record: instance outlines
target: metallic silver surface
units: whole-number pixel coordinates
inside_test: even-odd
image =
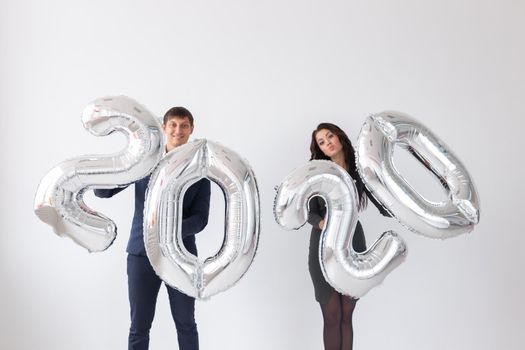
[[[146,176],[151,172],[160,160],[164,147],[164,137],[161,126],[155,116],[132,99],[124,96],[100,98],[86,106],[82,115],[82,121],[85,128],[96,136],[106,136],[117,130],[126,135],[128,142],[124,150],[112,155],[85,155],[67,160],[52,168],[43,178],[38,187],[34,202],[34,211],[41,220],[51,226],[57,235],[69,237],[78,244],[91,252],[105,250],[111,245],[116,235],[116,225],[112,220],[86,206],[83,200],[83,193],[89,188],[113,188],[129,184]]]
[[[274,204],[274,214],[277,223],[287,229],[295,230],[306,224],[308,217],[308,201],[315,196],[320,196],[325,200],[327,208],[327,215],[324,228],[321,234],[319,249],[320,265],[326,280],[337,290],[343,294],[358,298],[364,295],[372,288],[380,283],[391,271],[403,261],[406,253],[406,246],[404,242],[395,232],[389,231],[384,233],[367,251],[360,253],[355,252],[352,247],[352,241],[358,218],[358,197],[356,188],[353,180],[345,170],[333,162],[322,160],[313,160],[290,173],[283,181],[278,188]]]
[[[251,265],[257,250],[260,224],[259,195],[255,177],[249,165],[234,152],[220,144],[202,139],[180,146],[166,154],[150,178],[144,214],[144,236],[147,255],[156,273],[169,285],[190,296],[200,299],[205,299],[231,287],[241,278]],[[220,250],[215,256],[209,257],[203,261],[186,250],[182,241],[182,211],[184,194],[188,187],[204,177],[217,183],[224,193],[226,202],[226,213],[224,241]]]
[[[388,111],[367,117],[359,135],[356,160],[359,173],[368,189],[399,222],[409,229],[428,237],[444,239],[471,231],[478,222],[480,206],[477,191],[467,169],[445,144],[429,130],[413,118],[400,112]],[[407,150],[437,177],[447,194],[449,200],[442,202],[431,202],[418,193],[395,168],[392,158],[395,144]]]

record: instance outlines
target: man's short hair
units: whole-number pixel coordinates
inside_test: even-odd
[[[168,110],[165,114],[163,118],[163,124],[166,125],[170,118],[174,117],[183,118],[187,117],[189,121],[191,126],[193,127],[194,121],[194,119],[192,115],[189,110],[183,107],[179,106],[177,107],[173,107]]]

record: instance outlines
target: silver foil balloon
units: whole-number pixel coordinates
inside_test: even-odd
[[[96,136],[105,136],[117,131],[125,134],[128,140],[126,147],[118,153],[111,155],[95,155],[81,156],[62,162],[50,170],[42,179],[37,190],[34,202],[34,211],[42,221],[50,225],[58,236],[67,236],[90,252],[106,250],[116,237],[117,226],[111,219],[87,207],[83,200],[83,193],[89,188],[113,188],[131,183],[148,175],[160,161],[164,147],[164,137],[161,126],[153,114],[133,100],[124,96],[97,99],[86,106],[82,115],[82,123],[87,130]]]
[[[345,170],[333,162],[322,160],[313,160],[289,174],[283,181],[278,188],[274,204],[274,213],[277,223],[287,229],[297,230],[307,222],[309,200],[315,196],[320,196],[325,200],[327,208],[327,215],[325,227],[320,237],[319,254],[320,264],[325,278],[334,288],[343,294],[358,298],[380,283],[391,271],[403,261],[406,253],[406,246],[403,240],[393,231],[385,232],[367,251],[360,253],[354,251],[352,247],[352,241],[358,218],[358,197],[356,188],[352,178]]]
[[[479,200],[475,186],[466,168],[445,144],[428,129],[407,114],[391,111],[386,111],[367,118],[361,130],[358,141],[357,158],[358,170],[366,186],[385,208],[395,216],[399,222],[411,230],[431,238],[447,238],[471,231],[479,219]],[[395,144],[408,150],[430,171],[438,178],[448,195],[448,200],[443,202],[431,202],[414,190],[396,169],[392,159]]]
[[[200,299],[205,299],[229,288],[237,282],[249,268],[257,251],[260,224],[259,195],[255,177],[249,165],[235,153],[227,148],[216,143],[202,139],[180,146],[166,154],[150,178],[144,214],[144,237],[147,254],[151,264],[158,275],[169,285],[190,296]],[[182,239],[182,211],[184,194],[188,187],[204,177],[217,183],[225,195],[226,205],[226,214],[224,240],[222,246],[216,255],[208,258],[203,261],[185,249]]]

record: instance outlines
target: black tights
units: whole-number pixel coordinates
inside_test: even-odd
[[[353,313],[357,300],[334,292],[327,303],[325,305],[321,305],[324,323],[324,328],[323,335],[325,350],[351,350],[353,345],[353,332],[352,319]]]

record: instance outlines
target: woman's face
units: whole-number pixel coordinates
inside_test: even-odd
[[[327,129],[322,129],[317,132],[315,136],[317,144],[322,152],[328,157],[332,159],[339,153],[343,151],[343,147],[339,140],[336,134]]]

